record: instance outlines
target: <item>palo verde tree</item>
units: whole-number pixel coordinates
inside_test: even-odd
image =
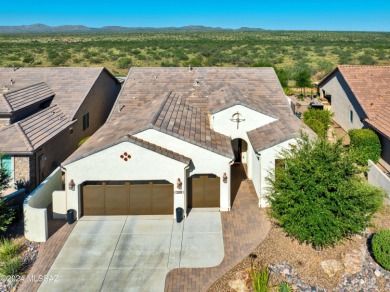
[[[4,231],[8,228],[7,227],[12,221],[14,217],[14,213],[13,210],[9,209],[9,208],[6,202],[1,196],[2,191],[9,186],[8,185],[8,184],[10,180],[9,175],[5,169],[4,168],[0,168],[0,231]],[[2,155],[0,155],[0,163],[1,161]]]
[[[297,140],[297,144],[281,152],[280,156],[284,161],[284,167],[277,167],[267,178],[270,185],[267,197],[271,207],[270,213],[279,223],[289,235],[296,238],[301,242],[312,244],[315,248],[319,248],[333,245],[344,238],[363,231],[369,223],[373,214],[378,210],[382,203],[384,196],[383,191],[373,186],[363,182],[360,176],[362,170],[353,164],[349,152],[342,147],[341,142],[331,143],[322,138],[312,141],[304,135]]]

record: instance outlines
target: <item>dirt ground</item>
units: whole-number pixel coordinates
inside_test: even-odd
[[[286,235],[281,228],[273,224],[268,236],[253,252],[262,266],[266,265],[282,263],[287,263],[292,266],[302,280],[312,285],[328,289],[334,289],[339,283],[342,276],[342,272],[336,273],[333,277],[329,277],[323,270],[320,265],[321,261],[334,259],[341,260],[344,255],[352,250],[359,250],[361,244],[366,245],[366,238],[357,234],[350,239],[346,239],[339,245],[321,250],[315,250],[310,246],[305,244],[301,244],[296,240],[291,238]],[[210,287],[209,291],[236,291],[229,287],[229,281],[233,280],[238,271],[249,270],[251,265],[251,260],[249,256],[228,272]],[[380,229],[390,229],[390,206],[384,206],[376,215],[373,221],[373,225],[366,231],[373,233]]]

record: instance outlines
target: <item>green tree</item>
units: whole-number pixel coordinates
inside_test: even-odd
[[[310,87],[312,86],[311,79],[311,75],[310,71],[306,68],[304,68],[297,72],[294,79],[296,83],[296,86],[301,88],[301,95],[302,93],[302,88],[304,91],[304,93],[302,94],[306,95],[305,89],[307,88],[305,87]]]
[[[13,210],[9,209],[8,205],[1,196],[2,191],[7,188],[10,181],[9,175],[5,169],[1,167],[0,172],[0,231],[4,231],[8,228],[7,227],[12,221],[14,217],[14,213]],[[0,155],[0,162],[1,162],[3,155]]]
[[[361,233],[368,225],[373,215],[383,203],[384,194],[382,190],[362,181],[361,176],[362,170],[353,164],[348,151],[342,146],[341,141],[332,144],[324,139],[318,139],[311,142],[307,136],[301,136],[296,145],[280,152],[280,158],[284,160],[285,167],[277,167],[268,177],[269,186],[267,198],[270,203],[270,215],[278,220],[280,224],[289,235],[295,237],[301,242],[306,242],[317,248],[333,245],[343,239],[357,233]]]
[[[332,113],[328,110],[309,109],[309,110],[304,113],[304,123],[312,129],[319,137],[324,138],[326,137],[330,122],[331,122]]]
[[[355,162],[362,166],[366,166],[369,159],[376,163],[378,162],[382,151],[381,144],[378,136],[375,132],[370,129],[353,129],[348,131],[350,138],[350,151],[353,158]]]

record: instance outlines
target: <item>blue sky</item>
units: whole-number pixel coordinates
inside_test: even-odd
[[[261,0],[255,1],[207,1],[203,0],[161,1],[150,0],[146,1],[139,0],[135,1],[69,0],[70,1],[44,0],[37,1],[29,0],[10,1],[4,4],[5,0],[0,7],[0,25],[24,25],[38,23],[42,23],[50,25],[80,24],[92,27],[99,27],[109,25],[151,27],[195,25],[215,26],[235,28],[244,26],[271,29],[300,30],[347,30],[370,31],[390,31],[390,0],[352,1],[348,0],[308,1]]]

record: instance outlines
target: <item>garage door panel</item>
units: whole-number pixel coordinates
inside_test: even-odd
[[[205,205],[209,207],[219,207],[220,205],[220,179],[218,178],[206,178],[205,181],[205,192],[204,196],[205,200]]]
[[[216,177],[211,177],[207,175],[202,175],[198,177],[193,177],[191,182],[192,186],[192,208],[201,208],[220,207],[220,178]]]
[[[128,215],[130,211],[130,186],[114,185],[108,185],[105,189],[105,215]]]
[[[88,185],[83,187],[83,214],[86,215],[105,215],[105,205],[104,190],[104,186],[100,185]]]
[[[174,193],[172,184],[155,184],[151,183],[142,184],[108,185],[85,185],[83,188],[83,215],[156,215],[173,214]]]
[[[199,177],[196,177],[192,178],[192,206],[193,208],[197,208],[204,207],[204,183],[205,177],[203,176]]]
[[[172,214],[173,212],[173,185],[169,184],[165,185],[158,184],[154,185],[153,184],[152,206],[152,214]]]
[[[152,210],[152,187],[149,183],[148,185],[135,185],[131,186],[130,197],[130,214],[133,215],[146,215],[151,214]]]

